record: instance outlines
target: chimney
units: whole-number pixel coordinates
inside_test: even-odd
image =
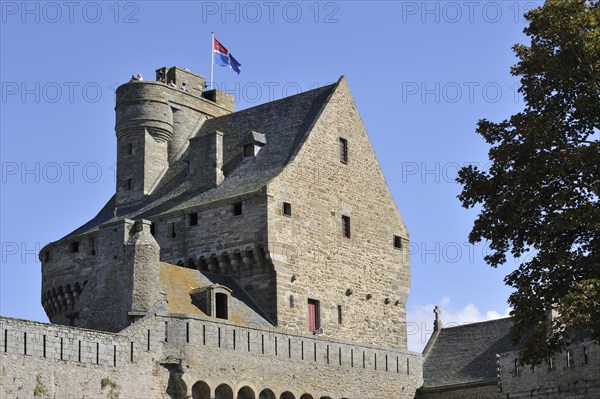
[[[190,140],[189,160],[190,166],[190,176],[192,187],[207,190],[217,186],[222,182],[224,178],[222,170],[223,164],[223,133],[219,131],[214,132],[195,137]]]

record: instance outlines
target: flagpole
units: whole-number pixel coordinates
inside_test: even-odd
[[[212,90],[214,87],[213,79],[214,75],[214,32],[211,32],[211,61],[210,80],[210,89]]]

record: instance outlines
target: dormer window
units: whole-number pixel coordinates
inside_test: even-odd
[[[242,146],[242,158],[244,159],[252,157],[255,157],[266,143],[266,138],[264,134],[259,132],[251,131],[244,139],[241,144]]]
[[[201,310],[208,316],[228,320],[231,313],[230,310],[231,289],[225,286],[214,284],[207,287],[193,289],[190,293],[192,303]]]
[[[248,143],[250,144],[245,144],[243,147],[243,158],[252,157],[255,155],[255,145],[252,143]]]

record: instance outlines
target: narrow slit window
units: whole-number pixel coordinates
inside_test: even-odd
[[[351,234],[350,217],[348,216],[343,215],[341,220],[342,226],[342,236],[346,238],[351,238]]]
[[[132,189],[132,179],[128,179],[127,182],[127,189],[130,190]]]
[[[340,305],[337,306],[338,316],[338,324],[342,324],[343,319],[342,316],[342,306]]]
[[[133,143],[129,143],[128,146],[128,155],[132,155],[133,153]]]
[[[171,224],[171,237],[174,238],[176,237],[175,223],[173,221]]]
[[[340,162],[344,163],[348,163],[348,144],[347,140],[343,138],[339,138],[339,152]]]
[[[194,226],[198,225],[198,215],[196,212],[189,214],[189,224],[190,226]]]
[[[308,299],[308,327],[310,332],[315,333],[320,327],[320,316],[319,301],[312,299]]]
[[[291,203],[287,202],[284,202],[283,205],[283,215],[291,217],[292,215],[292,208]]]

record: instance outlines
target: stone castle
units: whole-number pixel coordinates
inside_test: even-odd
[[[0,317],[0,398],[215,398],[266,399],[519,398],[534,389],[539,397],[600,398],[600,350],[586,340],[557,357],[549,372],[519,369],[515,350],[506,339],[510,319],[444,329],[437,313],[434,332],[423,354],[407,351],[406,304],[410,286],[408,232],[390,193],[344,76],[334,84],[237,112],[233,96],[217,90],[205,90],[205,79],[181,67],[157,69],[157,81],[133,81],[119,87],[116,92],[117,192],[94,218],[63,238],[45,246],[40,253],[42,264],[42,304],[52,325]],[[185,81],[188,91],[176,88]]]

